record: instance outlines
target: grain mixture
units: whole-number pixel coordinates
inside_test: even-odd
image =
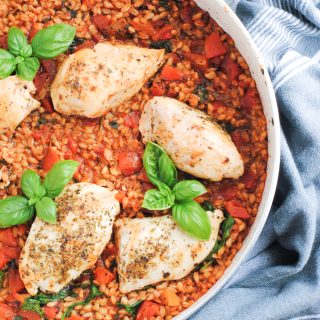
[[[140,46],[166,49],[166,65],[172,66],[183,75],[179,81],[166,80],[158,73],[129,101],[100,119],[87,119],[63,116],[53,111],[48,93],[48,89],[64,56],[60,56],[57,60],[44,61],[34,81],[37,88],[36,96],[42,103],[42,107],[24,120],[11,136],[0,135],[0,199],[20,193],[19,185],[21,175],[28,167],[35,170],[43,177],[45,173],[45,166],[52,157],[78,160],[82,165],[74,176],[75,181],[90,182],[117,190],[117,197],[122,206],[121,217],[140,217],[153,215],[141,209],[144,192],[152,187],[145,177],[141,160],[144,148],[138,128],[138,120],[146,102],[155,95],[164,95],[173,97],[207,113],[229,133],[241,154],[245,165],[245,175],[237,180],[226,179],[218,183],[204,181],[209,193],[197,198],[198,202],[210,201],[215,207],[223,209],[226,203],[232,201],[237,206],[244,207],[252,218],[244,220],[237,218],[226,243],[214,257],[215,262],[195,271],[182,280],[167,282],[127,294],[121,294],[118,289],[115,245],[111,241],[96,264],[107,268],[114,276],[108,284],[96,283],[103,294],[86,305],[75,306],[70,319],[134,319],[135,317],[117,303],[130,305],[140,300],[149,300],[159,304],[159,315],[151,319],[170,319],[192,305],[198,299],[220,278],[241,246],[257,213],[266,177],[266,165],[268,159],[266,121],[256,87],[246,63],[237,50],[232,39],[203,11],[190,0],[4,0],[0,4],[0,47],[6,47],[6,34],[11,26],[17,26],[31,38],[38,30],[56,23],[69,23],[77,28],[76,41],[69,51],[71,52],[104,40],[119,41]],[[59,301],[48,303],[47,307],[56,310],[52,319],[60,319],[65,309],[75,301],[83,300],[89,292],[84,284],[88,282],[88,275],[84,274],[76,283],[73,290],[74,294]],[[213,32],[217,32],[226,50],[225,54],[209,59],[203,59],[205,38]],[[8,283],[8,276],[4,276],[3,287],[0,292],[0,302],[18,309],[22,298],[27,296],[22,292],[17,298],[11,295]],[[30,225],[13,227],[13,236],[17,238],[19,247],[23,247]],[[163,293],[165,288],[170,288],[179,303],[168,303]],[[127,172],[126,161],[134,162],[133,174]],[[13,260],[7,268],[17,268],[18,261]],[[32,319],[25,314],[22,319]]]

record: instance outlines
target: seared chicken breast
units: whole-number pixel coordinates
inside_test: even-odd
[[[38,218],[35,219],[20,258],[19,269],[21,277],[29,294],[36,295],[39,290],[57,293],[72,280],[78,277],[81,273],[94,265],[111,237],[114,220],[120,210],[119,202],[114,197],[114,192],[94,184],[86,183],[78,183],[67,186],[56,200],[57,206],[57,224],[49,224]]]
[[[191,272],[195,266],[205,259],[213,248],[217,238],[220,224],[223,220],[223,213],[219,209],[212,212],[208,212],[212,230],[211,236],[208,241],[200,241],[190,236],[181,230],[170,215],[152,218],[132,219],[128,218],[122,219],[116,221],[116,238],[119,249],[118,260],[118,269],[120,284],[120,291],[124,293],[140,289],[148,285],[157,283],[161,281],[176,280],[183,278]]]
[[[200,178],[207,179],[214,181],[219,181],[225,178],[238,178],[244,173],[244,167],[242,159],[236,147],[227,133],[217,124],[211,120],[208,116],[201,112],[191,108],[187,105],[175,99],[164,97],[154,97],[146,104],[140,120],[139,126],[144,142],[152,141],[158,143],[168,154],[176,166],[181,170]]]
[[[20,124],[23,119],[27,116],[35,109],[40,107],[40,102],[34,99],[31,94],[35,93],[36,89],[32,81],[23,80],[16,76],[11,76],[4,79],[0,80],[0,134],[6,132],[12,132]]]
[[[120,104],[125,102],[138,92],[144,84],[158,69],[164,61],[164,49],[160,50],[136,47],[137,46],[119,44],[113,45],[107,42],[97,44],[92,50],[88,48],[79,51],[69,56],[60,67],[51,87],[51,96],[56,111],[68,115],[75,115],[93,118],[101,116],[105,114],[110,110]]]

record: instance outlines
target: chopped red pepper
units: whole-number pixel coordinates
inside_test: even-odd
[[[140,116],[140,112],[138,111],[133,111],[125,115],[123,119],[124,121],[124,125],[131,128],[137,128],[139,124]]]
[[[225,203],[225,207],[228,212],[232,217],[237,218],[247,219],[250,218],[250,215],[248,214],[247,209],[243,206],[241,202],[237,200],[230,200]]]
[[[166,25],[163,27],[158,31],[157,31],[153,37],[153,40],[157,41],[162,40],[167,40],[172,38],[172,34],[171,32],[174,28],[170,25]]]
[[[139,180],[146,182],[150,182],[150,181],[146,173],[146,170],[143,168],[139,173],[137,177]]]
[[[41,320],[41,318],[39,314],[35,312],[27,310],[23,310],[19,311],[18,315],[22,317],[25,320]]]
[[[82,49],[91,48],[93,48],[95,44],[94,43],[92,40],[86,40],[81,44],[80,44],[74,48],[74,52],[76,52]]]
[[[83,118],[82,121],[83,125],[87,126],[92,127],[99,123],[100,119],[99,117],[97,118]]]
[[[185,57],[190,60],[193,66],[197,69],[203,72],[204,72],[207,70],[208,66],[208,59],[204,56],[199,54],[193,53],[185,53]]]
[[[54,111],[54,109],[51,97],[50,96],[46,96],[45,98],[41,100],[42,107],[44,108],[47,113],[53,113]]]
[[[239,75],[240,71],[238,64],[233,60],[229,57],[225,57],[221,63],[220,68],[226,73],[228,77],[231,82],[237,79]]]
[[[72,137],[68,137],[67,145],[70,150],[73,154],[76,154],[78,151],[78,144],[74,141]]]
[[[8,274],[8,284],[10,293],[14,293],[12,294],[18,293],[25,289],[24,283],[22,281],[18,270],[16,269],[11,269],[10,267]]]
[[[223,44],[218,33],[217,32],[213,32],[206,38],[205,43],[205,53],[207,58],[211,58],[225,54],[227,50],[226,49],[223,45]]]
[[[159,316],[160,314],[160,305],[157,303],[150,301],[145,300],[140,306],[136,317],[136,320],[143,320],[150,319],[153,317]]]
[[[140,171],[142,167],[142,163],[141,159],[138,154],[138,153],[131,151],[124,151],[119,154],[118,160],[119,162],[118,164],[119,168],[123,175],[128,176],[136,172]]]
[[[235,130],[235,131],[231,133],[231,138],[234,143],[236,146],[239,151],[241,148],[245,143],[245,142],[242,136],[242,131],[240,130]]]
[[[47,153],[45,157],[44,158],[42,165],[43,170],[48,171],[52,168],[54,164],[60,160],[60,158],[57,152],[51,149],[47,152]]]
[[[42,26],[40,23],[34,23],[31,28],[29,32],[28,38],[30,42],[36,34],[41,30]]]
[[[51,320],[51,319],[55,319],[58,312],[58,311],[55,307],[51,307],[45,306],[43,307],[43,311],[46,317]]]
[[[47,60],[41,60],[41,64],[43,67],[45,71],[48,75],[50,81],[52,81],[54,78],[57,72],[57,66],[55,60],[49,59]]]
[[[185,75],[179,70],[171,66],[167,65],[165,65],[162,70],[160,76],[161,79],[171,81],[180,81],[184,79]]]
[[[147,22],[147,24],[143,24],[139,22],[132,21],[131,24],[134,28],[136,31],[140,31],[145,33],[149,35],[149,36],[153,38],[155,35],[156,31],[153,26],[150,22]]]
[[[97,267],[94,272],[95,280],[101,284],[107,284],[111,282],[115,279],[115,275],[111,272],[105,268],[101,267]]]
[[[241,180],[245,185],[246,188],[250,190],[254,188],[255,187],[257,182],[257,178],[256,174],[252,171],[251,170],[247,170],[242,177]]]
[[[0,232],[0,242],[5,245],[13,247],[18,246],[18,241],[16,237],[14,237],[12,228],[8,228],[6,229],[1,229]]]
[[[220,108],[224,108],[227,106],[221,101],[217,100],[212,102],[213,110],[215,112],[219,110]]]
[[[97,14],[92,17],[92,21],[99,31],[103,33],[106,32],[107,29],[111,22],[111,20],[110,16],[105,15],[101,14]]]
[[[192,7],[188,5],[189,6],[184,7],[181,12],[182,22],[185,23],[191,23],[193,22],[192,17]]]
[[[11,307],[6,304],[2,303],[0,303],[0,319],[5,320],[13,320],[15,315],[15,313]]]
[[[257,105],[258,102],[256,97],[256,93],[254,89],[250,88],[249,88],[246,93],[244,97],[242,99],[242,104],[245,109],[249,112],[251,111],[253,107]]]
[[[150,88],[151,92],[152,95],[155,96],[163,96],[165,93],[165,89],[163,84],[161,83],[153,83],[152,87]]]

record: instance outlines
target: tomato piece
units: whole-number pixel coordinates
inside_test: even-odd
[[[15,314],[11,307],[3,303],[0,303],[0,319],[5,320],[13,320]]]
[[[55,307],[51,307],[45,306],[42,308],[45,315],[48,319],[55,319],[58,312],[56,308]]]
[[[224,104],[222,101],[217,100],[212,102],[213,110],[215,112],[219,110],[221,108],[226,108],[225,102]]]
[[[11,259],[6,256],[2,251],[2,248],[0,248],[0,270],[2,270]]]
[[[13,230],[12,228],[8,228],[6,229],[1,229],[0,232],[0,242],[5,245],[13,247],[18,246],[18,241],[16,237],[15,238],[13,234]]]
[[[33,78],[33,82],[37,90],[37,96],[40,100],[44,98],[47,94],[48,88],[48,74],[45,72],[38,71],[34,79]]]
[[[91,48],[93,48],[95,44],[94,43],[92,40],[86,40],[81,44],[80,44],[74,48],[74,52],[76,52],[82,49]]]
[[[25,289],[24,283],[22,281],[18,270],[16,269],[10,269],[8,273],[8,277],[9,291],[12,293],[18,293]]]
[[[207,70],[208,66],[208,61],[207,57],[204,56],[199,54],[186,52],[188,53],[186,53],[184,54],[186,58],[190,60],[192,65],[197,69],[203,72]]]
[[[174,28],[170,25],[166,25],[163,27],[158,31],[157,31],[153,37],[153,40],[157,41],[162,40],[166,40],[171,39],[173,35],[172,34],[171,32]]]
[[[67,145],[70,150],[73,154],[76,154],[78,151],[78,146],[76,142],[74,141],[72,137],[68,137]]]
[[[256,185],[257,181],[257,177],[255,173],[250,170],[249,170],[245,172],[241,179],[242,182],[244,183],[246,188],[250,190],[253,189]]]
[[[1,244],[1,245],[0,249],[3,254],[7,257],[11,259],[15,259],[19,258],[21,250],[20,247],[11,247]]]
[[[140,116],[141,115],[140,112],[136,111],[129,112],[131,113],[125,115],[123,119],[124,119],[124,125],[131,128],[137,128],[139,124]]]
[[[235,186],[225,185],[219,188],[221,189],[218,190],[216,198],[218,199],[222,199],[226,201],[232,200],[236,198],[237,196],[237,192],[238,192],[236,187]]]
[[[138,173],[140,174],[136,177],[140,180],[146,182],[150,182],[149,178],[148,177],[145,169],[144,168]]]
[[[8,49],[8,38],[7,34],[5,35],[0,36],[0,48],[4,49]]]
[[[142,320],[149,319],[156,316],[160,315],[160,305],[154,302],[150,301],[145,301],[140,305],[136,318],[136,320]]]
[[[83,125],[87,126],[92,127],[99,123],[100,119],[99,117],[97,118],[83,118],[82,122],[83,124]]]
[[[150,90],[151,90],[151,94],[154,96],[161,96],[165,95],[165,89],[163,84],[159,83],[153,83],[153,84]]]
[[[242,131],[238,130],[235,130],[235,131],[231,133],[231,138],[233,142],[236,146],[239,151],[241,148],[245,143],[245,142],[242,136]]]
[[[225,54],[227,50],[226,49],[223,45],[223,44],[218,33],[216,32],[212,32],[205,40],[205,53],[207,58],[212,58]]]
[[[103,33],[106,32],[107,29],[111,22],[111,18],[109,16],[101,14],[97,14],[92,17],[92,21],[99,31]]]
[[[123,175],[128,176],[134,173],[139,171],[142,167],[142,163],[141,159],[137,153],[136,152],[128,151],[124,151],[119,154],[118,161],[118,166]]]
[[[42,25],[38,23],[34,23],[31,28],[29,32],[28,38],[30,42],[36,34],[42,29]]]
[[[237,200],[229,200],[231,201],[227,201],[224,205],[226,209],[231,216],[235,218],[239,218],[246,219],[250,218],[250,216],[247,211],[247,209],[243,206],[241,202]]]
[[[249,88],[246,93],[244,97],[242,99],[242,104],[245,109],[249,112],[251,111],[253,107],[257,105],[258,102],[256,97],[256,93],[254,89],[250,88]]]
[[[117,254],[118,250],[116,246],[117,245],[115,245],[111,243],[107,245],[103,252],[103,255],[106,257],[113,256]]]
[[[54,78],[57,72],[57,66],[55,60],[49,59],[47,60],[41,60],[41,64],[43,67],[45,71],[48,75],[50,80],[52,81]]]
[[[170,97],[174,98],[177,97],[178,93],[179,92],[176,92],[174,88],[170,87],[168,90],[167,94],[165,94],[169,97]]]
[[[153,26],[150,22],[147,22],[147,24],[143,24],[139,22],[132,21],[131,24],[136,31],[140,31],[145,33],[149,35],[150,37],[154,37],[156,31]]]
[[[171,66],[167,65],[165,65],[162,70],[160,76],[161,79],[171,81],[180,81],[184,79],[184,75],[182,72],[175,68]]]
[[[57,152],[51,149],[47,152],[47,153],[45,157],[44,158],[42,165],[43,170],[48,171],[52,168],[54,164],[60,160],[60,158]]]
[[[20,316],[25,320],[41,320],[41,318],[39,314],[35,312],[27,310],[20,310],[18,314]]]
[[[182,22],[185,23],[193,23],[192,16],[192,7],[188,5],[189,6],[184,7],[181,12]]]
[[[101,267],[97,267],[94,272],[94,276],[96,281],[102,284],[107,284],[111,282],[115,279],[115,275],[111,272],[105,268]]]
[[[46,96],[45,98],[41,100],[42,107],[44,108],[47,113],[53,113],[54,111],[54,109],[51,97],[50,96]]]
[[[229,57],[225,57],[221,63],[220,68],[226,73],[228,77],[231,82],[238,79],[238,78],[240,71],[238,64],[233,60]]]

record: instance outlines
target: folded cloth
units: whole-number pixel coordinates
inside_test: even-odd
[[[276,94],[280,113],[282,129],[281,136],[281,169],[276,196],[269,218],[257,243],[237,273],[222,291],[191,319],[204,320],[215,319],[224,320],[235,319],[239,320],[290,319],[320,319],[320,61],[320,1],[304,0],[227,0],[229,4],[245,25],[266,61]]]

